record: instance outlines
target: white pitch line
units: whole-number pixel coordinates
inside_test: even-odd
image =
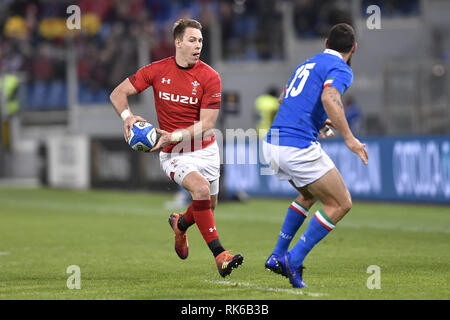
[[[0,251],[0,256],[4,255],[8,255],[10,253],[5,251]]]
[[[266,287],[252,284],[248,283],[235,282],[216,280],[203,280],[203,282],[230,286],[235,286],[248,288],[257,290],[266,291],[286,293],[288,294],[303,295],[314,297],[319,297],[326,296],[326,294],[318,293],[306,292],[299,289],[288,289],[278,288]]]

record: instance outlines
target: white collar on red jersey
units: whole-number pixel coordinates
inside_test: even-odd
[[[334,55],[342,59],[343,59],[342,55],[337,51],[335,50],[326,48],[324,51],[324,53],[326,53]]]

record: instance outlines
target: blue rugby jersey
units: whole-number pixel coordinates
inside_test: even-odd
[[[353,79],[353,74],[351,69],[343,59],[339,52],[325,48],[325,51],[314,56],[298,66],[294,72],[285,89],[284,97],[277,114],[266,137],[267,142],[272,143],[276,143],[275,130],[279,131],[278,142],[279,145],[306,148],[316,141],[320,130],[328,117],[324,109],[321,99],[323,88],[330,85],[336,88],[342,94],[351,86]]]

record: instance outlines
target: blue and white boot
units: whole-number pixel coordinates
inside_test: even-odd
[[[286,254],[276,259],[280,267],[282,272],[281,274],[289,278],[290,283],[296,288],[300,288],[307,287],[307,285],[303,282],[302,275],[304,267],[302,266],[301,266],[297,269],[293,267],[291,262],[290,261],[290,255],[291,254],[287,253]]]

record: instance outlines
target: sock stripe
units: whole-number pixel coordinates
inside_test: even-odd
[[[335,225],[326,215],[322,209],[316,211],[315,216],[316,218],[322,226],[323,226],[328,230],[330,231],[334,229]]]
[[[305,208],[295,201],[293,202],[292,202],[289,208],[290,208],[297,212],[301,214],[306,218],[308,215],[308,210],[305,209]]]
[[[308,212],[308,209],[301,205],[298,201],[294,200],[294,203],[301,207],[304,211]]]

